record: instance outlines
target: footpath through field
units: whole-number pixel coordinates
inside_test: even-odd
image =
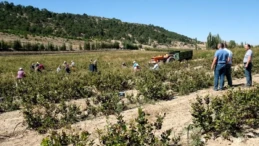
[[[178,96],[174,99],[169,101],[163,101],[152,104],[147,104],[142,106],[145,112],[150,114],[149,120],[152,121],[154,120],[156,115],[160,113],[166,113],[166,116],[164,120],[162,130],[157,132],[159,133],[162,131],[172,128],[175,133],[182,133],[182,137],[183,145],[185,145],[186,138],[186,134],[185,127],[191,123],[192,119],[190,111],[191,111],[191,102],[193,102],[197,96],[204,96],[208,95],[215,96],[220,96],[227,91],[214,91],[212,88],[200,90],[191,94],[183,96]],[[41,140],[47,135],[41,135],[36,132],[31,130],[27,130],[25,125],[19,124],[24,121],[23,116],[21,111],[14,111],[10,112],[4,113],[0,115],[0,146],[8,146],[6,145],[16,146],[25,145],[36,146],[40,145]],[[72,128],[76,131],[86,130],[93,134],[94,137],[98,137],[96,133],[97,128],[102,129],[107,124],[107,120],[105,116],[101,116],[91,120],[82,121],[72,125]],[[255,145],[259,143],[259,138],[245,139],[233,139],[233,142],[232,142],[218,138],[218,139],[209,141],[207,145],[229,145],[233,146],[240,145]],[[137,107],[123,112],[122,114],[127,122],[137,117],[138,112]],[[234,85],[245,83],[245,78],[233,80]],[[259,74],[253,76],[253,82],[259,83]],[[115,116],[109,116],[109,122],[113,123],[116,122]],[[84,102],[84,100],[81,101]]]

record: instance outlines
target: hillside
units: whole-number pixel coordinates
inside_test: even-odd
[[[27,36],[27,35],[46,36],[58,37],[71,39],[84,40],[116,40],[125,42],[125,41],[136,44],[148,45],[157,44],[171,44],[174,42],[183,42],[187,44],[193,44],[194,40],[186,36],[173,32],[171,32],[161,27],[150,25],[139,24],[133,23],[127,23],[117,19],[111,19],[99,17],[92,16],[88,16],[87,14],[80,15],[76,14],[64,13],[57,13],[51,12],[46,9],[41,10],[37,8],[30,6],[15,5],[12,3],[4,2],[0,2],[0,30],[1,32]]]

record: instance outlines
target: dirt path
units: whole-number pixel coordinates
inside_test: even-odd
[[[149,118],[151,121],[155,119],[155,115],[161,113],[165,113],[167,114],[164,120],[162,131],[172,128],[175,133],[179,133],[184,132],[181,140],[186,141],[185,132],[186,134],[185,127],[191,123],[191,116],[190,112],[191,108],[190,103],[193,102],[198,95],[201,96],[210,95],[214,96],[218,95],[222,95],[225,91],[216,92],[210,88],[195,92],[185,96],[177,96],[176,99],[169,101],[164,101],[158,102],[154,104],[148,104],[143,106],[144,111],[151,114]],[[47,135],[38,135],[35,131],[27,130],[25,126],[21,124],[17,126],[15,132],[13,133],[15,126],[19,123],[23,121],[23,117],[20,111],[11,112],[0,114],[0,146],[5,146],[10,145],[14,146],[27,145],[34,146],[39,145],[43,137]],[[72,125],[72,127],[75,131],[79,131],[82,129],[87,130],[93,134],[93,136],[96,136],[95,132],[98,128],[101,129],[106,125],[107,121],[106,117],[103,116],[90,120],[83,121]],[[233,139],[233,143],[218,138],[218,139],[209,141],[208,144],[213,146],[220,145],[229,145],[234,146],[239,145],[239,146],[243,145],[256,146],[259,142],[259,138],[247,139]],[[123,112],[124,119],[127,121],[134,119],[137,115],[137,107]],[[240,84],[245,82],[245,78],[233,80],[233,84]],[[259,74],[253,76],[253,81],[259,83]],[[115,116],[109,116],[109,121],[113,123],[117,120],[115,120]],[[3,135],[10,135],[10,137],[3,137]]]

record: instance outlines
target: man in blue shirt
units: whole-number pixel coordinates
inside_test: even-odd
[[[214,90],[217,91],[218,91],[218,81],[220,78],[220,86],[219,90],[223,90],[224,86],[224,80],[226,69],[226,64],[228,63],[229,57],[229,53],[222,48],[224,48],[224,44],[223,43],[219,43],[218,45],[218,49],[215,53],[213,61],[211,67],[212,71],[214,68]]]
[[[246,82],[246,86],[248,87],[252,86],[252,76],[251,72],[252,68],[252,61],[253,53],[251,49],[250,50],[251,46],[248,44],[246,45],[245,46],[246,51],[243,61],[245,70]]]
[[[232,62],[233,54],[231,50],[227,49],[227,45],[225,42],[224,46],[224,50],[228,52],[229,54],[229,59],[227,64],[226,65],[226,77],[228,82],[228,86],[232,87],[232,81],[231,70]]]

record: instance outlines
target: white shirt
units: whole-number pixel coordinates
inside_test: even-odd
[[[246,51],[243,61],[245,63],[247,63],[249,56],[251,57],[251,61],[252,63],[252,59],[253,53],[251,49],[250,49]]]
[[[57,72],[60,72],[61,70],[61,68],[59,66],[57,69]]]
[[[158,70],[159,68],[158,62],[157,64],[155,64],[153,68],[154,70]]]
[[[229,60],[228,64],[232,64],[232,61],[233,55],[232,51],[226,48],[222,49],[226,51],[229,53],[230,62]]]

